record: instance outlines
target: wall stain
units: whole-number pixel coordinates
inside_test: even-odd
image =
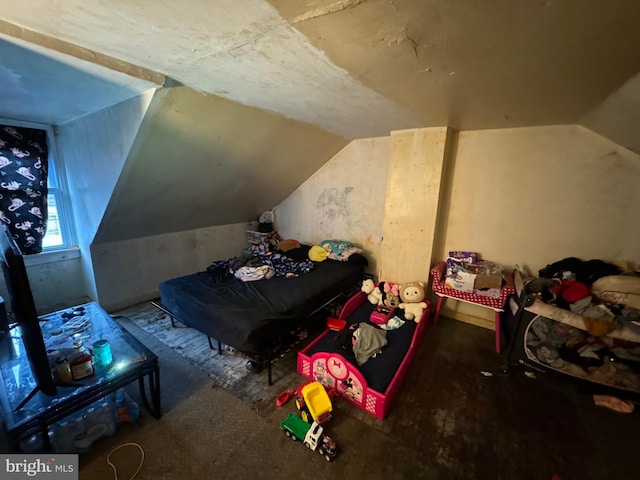
[[[353,187],[345,187],[344,189],[332,188],[324,189],[319,195],[316,204],[316,208],[324,210],[324,214],[328,220],[334,220],[340,217],[345,218],[349,218],[351,215],[349,200],[350,193],[353,191]]]

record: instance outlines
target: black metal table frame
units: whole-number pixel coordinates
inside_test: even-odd
[[[49,427],[78,411],[132,383],[138,381],[141,400],[144,406],[151,415],[158,420],[161,416],[160,391],[160,375],[158,357],[120,325],[116,323],[120,329],[124,332],[126,341],[132,341],[138,345],[144,353],[144,358],[127,366],[127,368],[110,379],[93,385],[74,395],[70,395],[59,403],[7,428],[7,436],[10,443],[16,452],[20,452],[20,442],[35,434],[41,433],[45,450],[50,450],[51,446],[48,431]],[[0,399],[4,410],[9,412],[11,408],[5,393]],[[149,390],[149,395],[147,395],[147,386]]]

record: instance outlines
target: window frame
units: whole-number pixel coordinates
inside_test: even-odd
[[[47,177],[48,189],[48,195],[53,195],[55,199],[56,208],[58,216],[58,222],[62,239],[62,244],[48,247],[43,246],[41,254],[46,253],[72,249],[77,245],[75,234],[75,228],[72,211],[66,174],[61,156],[58,155],[55,138],[54,127],[50,125],[33,122],[20,121],[8,118],[0,117],[0,124],[10,126],[45,130],[47,133],[48,155],[48,173]]]

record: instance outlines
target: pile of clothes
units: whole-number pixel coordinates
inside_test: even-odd
[[[632,269],[626,264],[612,264],[599,259],[584,261],[574,257],[569,257],[549,265],[539,271],[539,278],[530,277],[524,280],[526,293],[534,294],[544,302],[572,312],[581,316],[589,333],[595,336],[603,336],[619,326],[626,326],[640,334],[640,273]]]
[[[225,260],[214,261],[206,270],[211,274],[218,277],[225,277],[232,275],[236,278],[244,282],[260,280],[267,280],[277,276],[289,278],[293,278],[297,277],[301,274],[310,272],[313,268],[313,262],[309,260],[298,261],[294,260],[282,253],[256,250],[248,254],[244,254],[240,256]]]
[[[355,356],[357,364],[361,366],[371,358],[373,358],[382,353],[382,348],[387,345],[386,330],[378,328],[365,322],[361,322],[341,331],[337,337],[336,342],[339,347],[346,351],[351,350]]]

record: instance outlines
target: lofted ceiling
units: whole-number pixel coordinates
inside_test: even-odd
[[[460,130],[578,123],[640,71],[639,33],[640,3],[634,0],[421,0],[224,0],[140,1],[66,0],[62,2],[0,0],[0,116],[59,125],[171,81],[310,124],[346,138],[381,136],[402,128],[447,125]]]

